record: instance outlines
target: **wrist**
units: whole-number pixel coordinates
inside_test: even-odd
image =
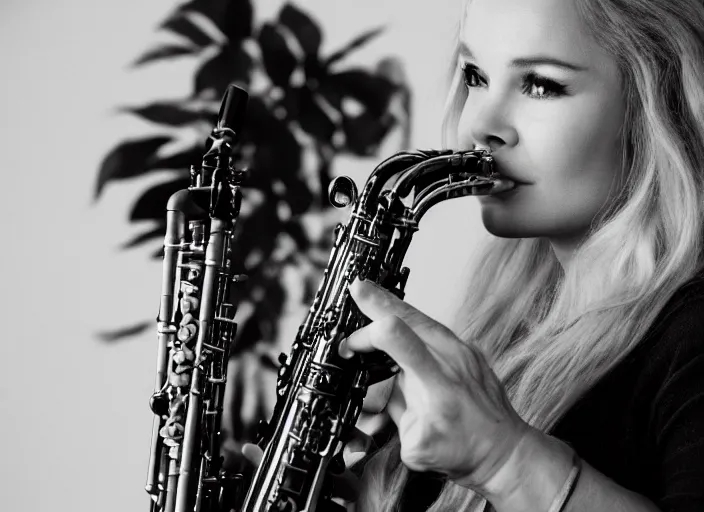
[[[498,511],[547,511],[562,489],[573,466],[574,451],[565,443],[534,428],[530,428],[521,439],[505,463],[482,487],[481,493],[493,506]]]

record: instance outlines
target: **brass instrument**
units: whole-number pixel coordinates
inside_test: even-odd
[[[420,220],[427,210],[441,201],[461,196],[495,194],[512,188],[513,183],[495,173],[492,156],[483,149],[463,152],[439,151],[403,152],[389,158],[376,168],[359,195],[353,180],[341,176],[331,183],[329,193],[331,203],[337,207],[353,206],[349,221],[336,227],[334,245],[324,276],[308,314],[300,328],[287,358],[282,355],[277,384],[277,400],[272,417],[263,427],[258,442],[264,453],[244,501],[242,512],[314,512],[318,506],[325,511],[343,508],[331,501],[332,493],[325,475],[344,470],[342,450],[352,434],[368,386],[391,376],[399,368],[383,353],[356,355],[348,361],[338,354],[339,343],[350,334],[368,323],[349,296],[348,287],[357,276],[374,281],[402,298],[410,270],[401,263]]]
[[[231,85],[226,92],[200,168],[191,168],[191,186],[171,196],[167,209],[167,231],[164,244],[162,293],[158,317],[158,347],[156,381],[151,406],[155,414],[147,486],[153,512],[307,512],[335,510],[328,474],[344,470],[342,451],[351,436],[368,386],[391,376],[398,368],[382,353],[359,355],[347,360],[338,355],[339,342],[368,322],[349,296],[348,287],[357,276],[374,281],[402,298],[410,269],[400,266],[421,218],[434,204],[455,197],[494,194],[511,188],[513,183],[496,173],[491,154],[483,150],[402,152],[382,162],[368,179],[360,195],[352,179],[339,176],[330,184],[329,199],[336,208],[353,207],[348,222],[336,227],[334,245],[317,294],[287,356],[282,354],[277,383],[277,401],[270,421],[261,426],[258,443],[265,453],[249,484],[244,486],[243,476],[223,470],[220,442],[220,428],[229,349],[235,337],[236,286],[231,285],[246,278],[233,269],[233,228],[239,214],[244,173],[234,168],[233,156],[248,96],[246,92]]]
[[[230,85],[222,101],[216,125],[212,131],[199,169],[191,167],[191,185],[172,195],[167,206],[167,224],[164,245],[162,290],[158,318],[158,347],[155,389],[150,404],[155,414],[146,490],[151,497],[151,512],[215,511],[232,501],[241,480],[240,476],[222,472],[220,450],[220,426],[229,350],[236,332],[234,287],[230,285],[247,277],[236,273],[232,265],[233,231],[242,200],[241,187],[245,172],[233,168],[233,157],[248,98],[246,91]]]

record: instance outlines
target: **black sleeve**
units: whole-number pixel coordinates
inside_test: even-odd
[[[668,319],[658,346],[663,349],[656,351],[654,364],[661,369],[659,382],[651,410],[651,430],[655,448],[653,462],[658,484],[656,503],[663,512],[704,512],[704,297],[690,298]]]

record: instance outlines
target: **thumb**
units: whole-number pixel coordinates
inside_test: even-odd
[[[242,453],[245,458],[253,464],[256,469],[261,463],[263,456],[263,451],[258,445],[250,443],[245,443],[242,448]]]

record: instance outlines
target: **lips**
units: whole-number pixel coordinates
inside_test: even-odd
[[[494,161],[494,171],[500,175],[512,181],[517,185],[529,185],[534,183],[532,182],[521,178],[519,173],[514,173],[510,166],[506,165],[505,161],[495,153],[492,152],[490,148],[475,143],[472,150],[481,150],[490,153]]]
[[[495,171],[503,177],[507,178],[516,183],[516,185],[528,185],[533,183],[517,176],[516,174],[497,161],[495,159]]]

